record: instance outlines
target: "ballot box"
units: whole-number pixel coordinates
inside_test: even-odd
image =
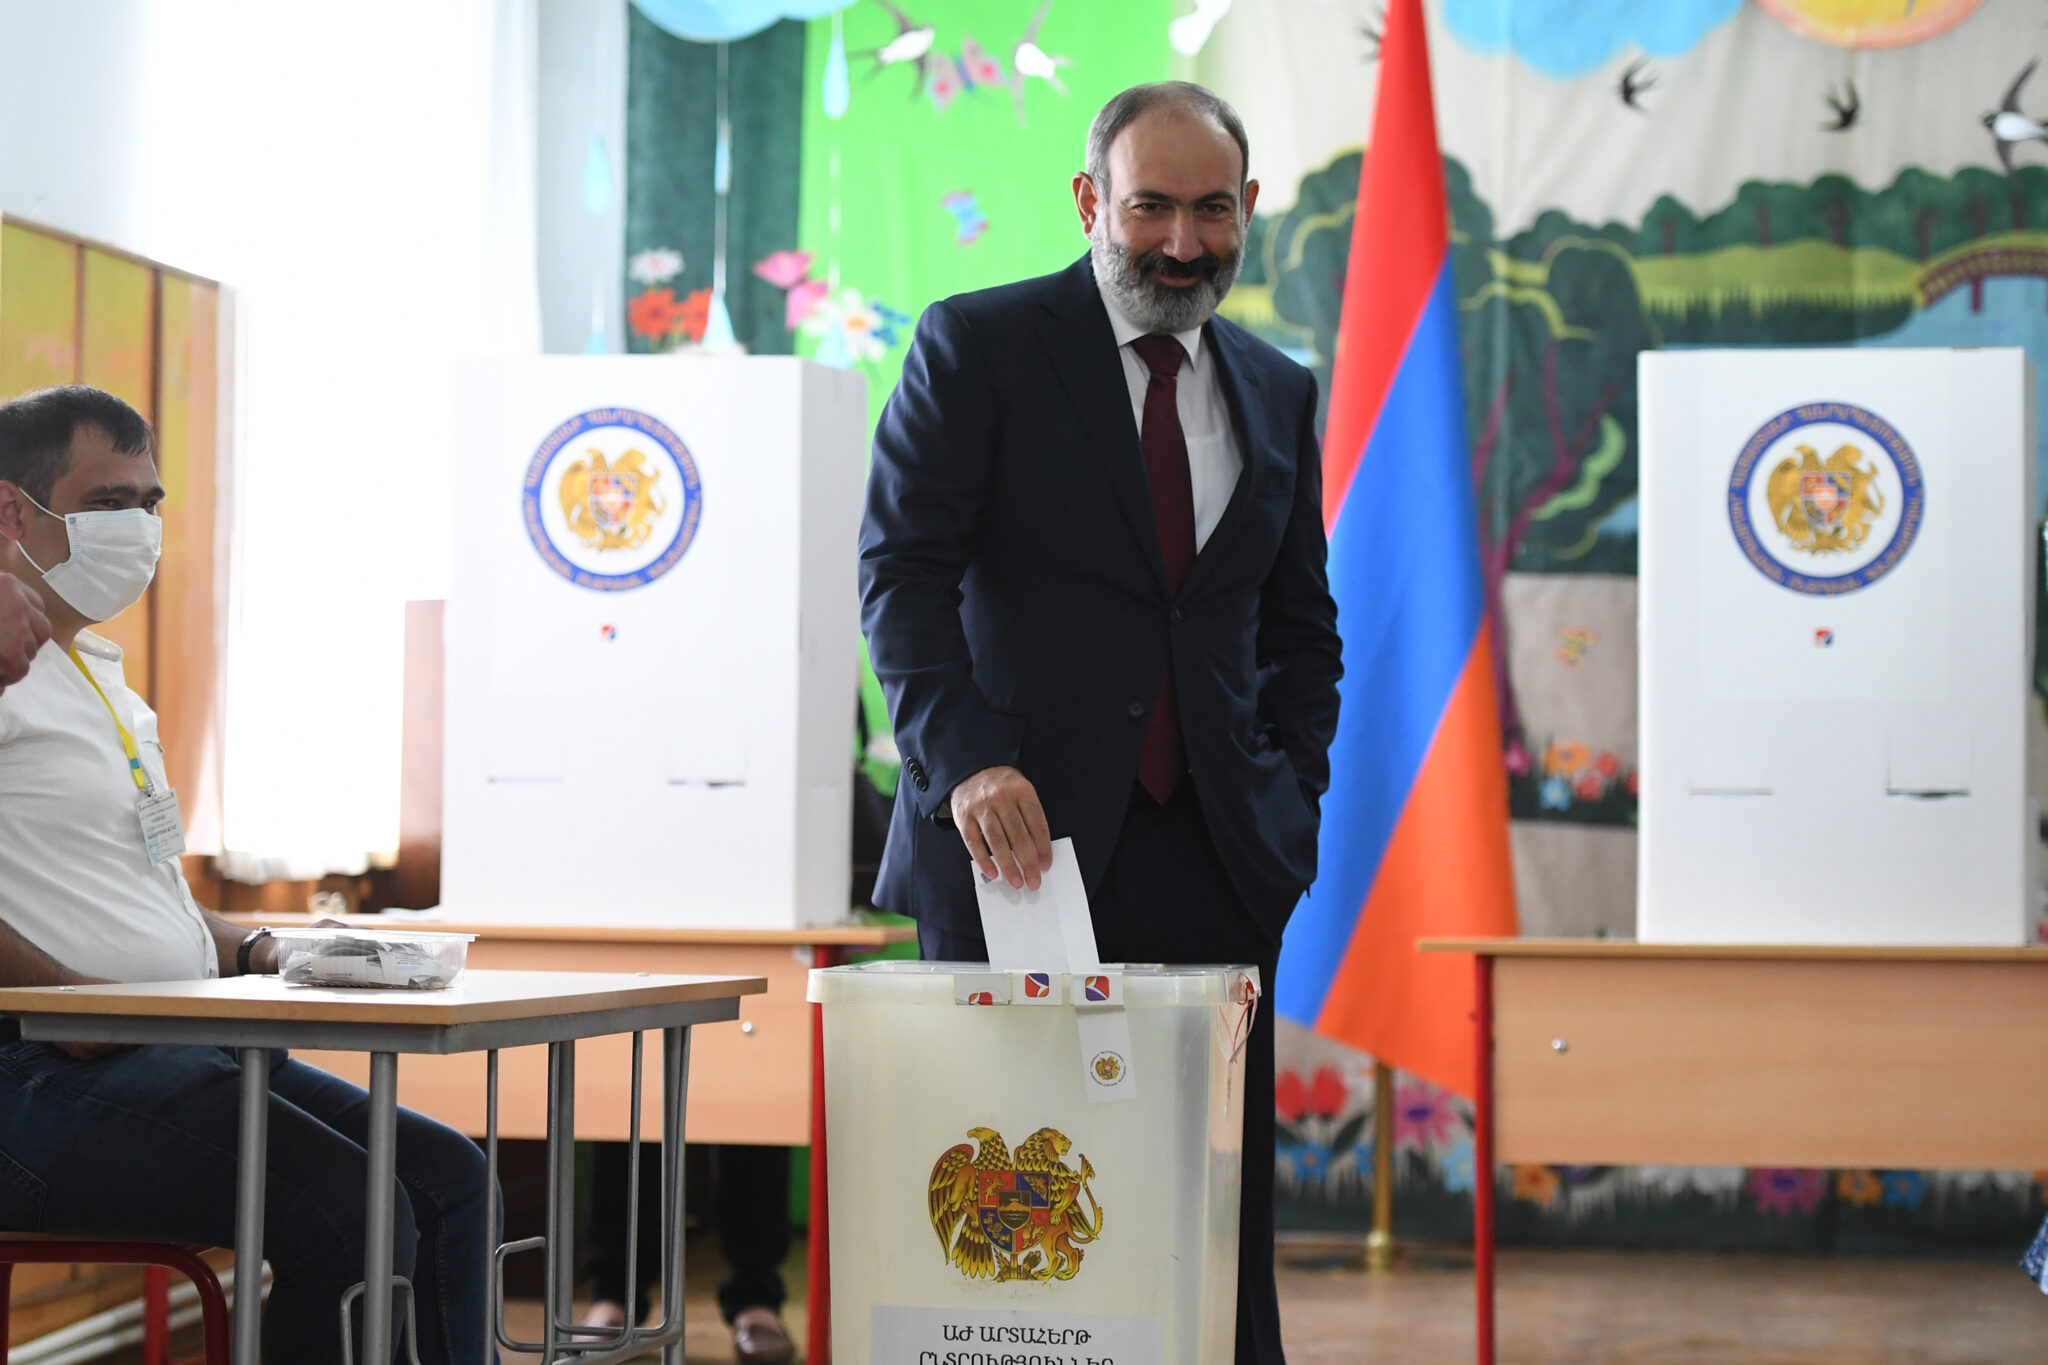
[[[2037,882],[2038,819],[2028,794],[2027,723],[2032,697],[2036,506],[2033,374],[2021,350],[1819,350],[1646,352],[1640,366],[1640,855],[1638,933],[1644,941],[1907,945],[2016,945],[2024,941]]]
[[[477,362],[459,373],[453,573],[445,620],[444,912],[460,920],[787,930],[846,918],[853,730],[859,672],[856,546],[867,427],[864,378],[792,357],[561,356]]]
[[[1110,965],[1087,973],[996,972],[983,965],[889,961],[812,971],[808,997],[823,1006],[834,1360],[845,1365],[1022,1359],[1115,1361],[1116,1365],[1224,1365],[1234,1354],[1245,1042],[1259,1001],[1255,968]]]

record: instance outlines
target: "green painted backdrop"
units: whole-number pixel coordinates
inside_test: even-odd
[[[1026,87],[1026,124],[1019,124],[1007,85],[967,91],[942,113],[923,92],[913,92],[914,72],[899,66],[869,77],[870,60],[851,57],[851,104],[843,118],[827,119],[821,97],[834,20],[808,24],[803,100],[799,245],[816,256],[813,273],[822,279],[836,262],[840,282],[915,319],[925,306],[949,295],[1056,270],[1076,259],[1086,248],[1068,184],[1082,162],[1087,128],[1096,110],[1121,88],[1170,75],[1166,28],[1177,9],[1172,0],[1055,0],[1036,37],[1045,52],[1073,58],[1060,73],[1067,96],[1034,78]],[[937,27],[936,49],[957,57],[969,36],[1009,73],[1011,51],[1039,9],[1041,0],[924,0],[914,17]],[[896,25],[879,5],[858,2],[841,14],[848,54],[880,46],[896,35]],[[956,190],[973,193],[989,226],[972,245],[959,245],[957,221],[943,201]],[[868,366],[871,414],[878,414],[900,371],[909,328],[884,360]],[[798,353],[816,349],[806,338]]]

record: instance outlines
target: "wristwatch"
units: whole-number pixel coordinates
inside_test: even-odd
[[[237,973],[243,975],[250,974],[250,961],[253,948],[261,940],[271,936],[271,931],[266,927],[261,927],[252,931],[241,940],[236,956]]]

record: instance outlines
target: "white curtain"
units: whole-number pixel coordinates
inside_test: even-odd
[[[313,877],[386,863],[397,847],[403,602],[445,595],[454,515],[452,369],[458,357],[539,351],[534,238],[537,0],[364,0],[345,6],[218,0],[153,0],[147,87],[150,251],[220,278],[236,290],[241,328],[237,407],[221,870],[238,881]]]

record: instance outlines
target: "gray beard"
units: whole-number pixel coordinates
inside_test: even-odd
[[[1096,277],[1129,320],[1149,333],[1172,334],[1192,330],[1204,324],[1214,313],[1234,283],[1242,262],[1242,242],[1213,278],[1202,279],[1187,288],[1162,285],[1148,278],[1129,249],[1109,239],[1106,216],[1098,218],[1095,232],[1090,234],[1090,256]]]

